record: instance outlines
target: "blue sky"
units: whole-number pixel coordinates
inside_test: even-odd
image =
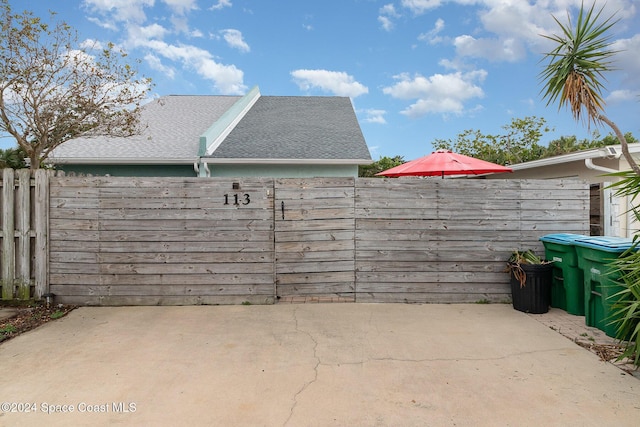
[[[559,111],[556,105],[546,107],[539,93],[540,58],[551,47],[540,34],[558,33],[552,14],[565,23],[569,12],[574,17],[582,0],[155,0],[42,0],[10,1],[15,12],[27,8],[44,18],[50,8],[79,32],[81,38],[115,43],[143,62],[138,66],[141,74],[154,80],[153,97],[173,94],[240,95],[257,85],[263,95],[350,96],[373,158],[400,155],[409,160],[431,153],[433,140],[454,138],[465,129],[478,129],[485,133],[497,134],[514,118],[529,116],[544,117],[555,130],[547,139],[565,135],[590,136],[585,124],[575,123],[565,109]],[[624,130],[640,138],[640,3],[636,0],[596,0],[597,7],[605,5],[605,15],[616,12],[620,20],[611,35],[619,52],[615,57],[617,70],[607,75],[606,114]],[[603,136],[611,131],[601,128]]]

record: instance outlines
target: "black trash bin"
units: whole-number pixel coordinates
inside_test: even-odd
[[[512,301],[514,309],[528,313],[537,314],[548,313],[550,305],[553,263],[548,263],[544,264],[519,264],[527,278],[522,285],[514,273],[515,265],[511,269],[511,281]]]

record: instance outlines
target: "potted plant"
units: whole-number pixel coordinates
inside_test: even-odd
[[[549,310],[552,280],[552,266],[553,261],[548,261],[537,256],[532,250],[520,251],[515,250],[511,255],[508,262],[507,270],[510,274],[511,282],[512,301],[514,309],[524,312],[538,314],[545,313]]]

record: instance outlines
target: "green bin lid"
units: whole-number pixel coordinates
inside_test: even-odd
[[[564,233],[556,233],[554,234],[548,234],[539,238],[540,241],[565,245],[572,245],[578,239],[582,239],[590,237],[588,236],[578,234]]]
[[[633,240],[629,238],[625,238],[606,236],[592,236],[575,240],[575,245],[578,246],[590,248],[608,252],[622,253],[633,246]]]

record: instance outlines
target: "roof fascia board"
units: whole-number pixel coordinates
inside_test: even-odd
[[[54,164],[65,164],[114,165],[152,165],[156,164],[160,165],[179,164],[183,165],[192,164],[198,161],[199,157],[194,157],[192,158],[110,158],[48,158],[47,162]]]
[[[260,97],[260,92],[258,86],[255,86],[244,96],[240,99],[230,108],[208,129],[200,137],[199,156],[204,156],[212,154],[246,114]]]
[[[224,164],[281,164],[304,165],[314,164],[329,165],[357,165],[370,164],[374,161],[370,159],[293,159],[249,158],[227,158],[223,159],[217,158],[203,158],[202,160],[212,165],[217,164],[221,165]]]
[[[622,152],[620,145],[613,145],[604,147],[576,152],[527,162],[508,166],[515,171],[542,167],[578,161],[583,161],[587,159],[604,158],[619,158]],[[640,143],[629,144],[629,150],[631,154],[640,153]],[[612,155],[608,148],[612,148],[619,154],[615,155]]]

